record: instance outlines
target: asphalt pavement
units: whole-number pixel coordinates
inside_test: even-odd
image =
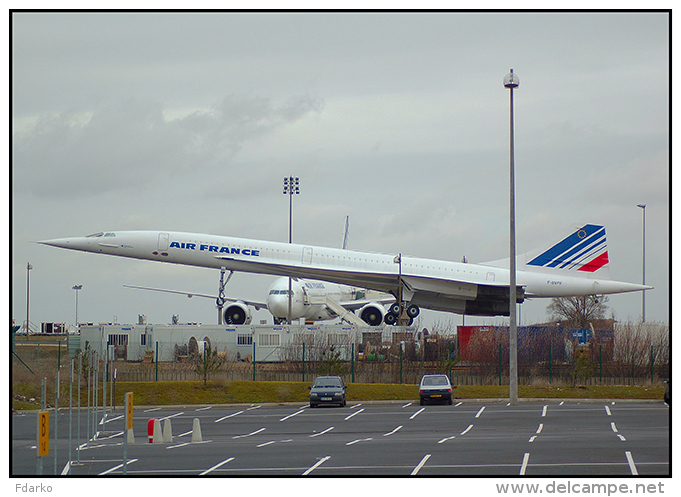
[[[582,401],[570,400],[522,401],[514,407],[504,400],[455,401],[453,406],[410,403],[350,403],[344,408],[325,406],[311,410],[307,405],[262,405],[135,407],[133,417],[134,442],[127,445],[126,474],[132,476],[438,476],[562,476],[668,476],[670,472],[670,408],[661,401]],[[55,413],[50,411],[50,453],[42,458],[43,475],[122,475],[124,469],[123,412],[121,408],[105,417],[82,410],[78,429],[79,412],[59,411],[57,440],[54,441]],[[11,476],[37,475],[37,412],[13,414],[12,427]],[[148,443],[148,420],[157,418],[162,428],[169,422],[168,433],[172,432],[172,441]],[[197,442],[197,422],[202,436]]]

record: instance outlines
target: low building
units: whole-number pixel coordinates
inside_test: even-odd
[[[189,360],[192,354],[200,353],[208,346],[230,361],[244,360],[249,361],[255,356],[255,362],[275,362],[300,359],[304,345],[306,357],[314,361],[316,351],[333,345],[340,352],[343,359],[349,360],[353,344],[361,344],[369,332],[372,338],[380,337],[382,342],[392,342],[395,333],[415,335],[415,328],[390,326],[372,327],[359,327],[347,325],[222,325],[165,325],[143,324],[130,325],[114,324],[82,325],[80,329],[80,349],[90,348],[104,358],[108,352],[109,359],[132,361],[156,360],[165,362]]]

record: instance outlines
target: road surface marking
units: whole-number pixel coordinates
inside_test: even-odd
[[[217,423],[229,418],[236,416],[244,412],[243,410],[242,410],[223,417],[216,420],[215,419],[215,423]]]
[[[638,472],[632,457],[631,452],[627,451],[625,453],[632,475],[637,476]]]
[[[119,469],[123,467],[123,463],[113,467],[99,474],[100,476],[108,474]],[[127,461],[127,464],[131,464],[139,460],[137,459],[131,459]]]
[[[411,474],[413,476],[417,474],[431,456],[431,454],[426,454],[419,463],[414,469]]]
[[[395,433],[403,427],[404,426],[400,425],[390,432],[384,434],[383,436],[389,436]]]
[[[325,456],[316,463],[311,467],[306,470],[302,475],[305,476],[309,474],[315,469],[325,462],[330,459],[330,456]]]
[[[199,474],[199,476],[202,476],[207,474],[217,469],[223,465],[235,459],[233,458],[235,457],[231,457],[225,460],[206,470]]]
[[[261,432],[265,430],[267,428],[262,428],[248,434],[241,435],[237,436],[233,436],[232,439],[236,439],[249,437]]]
[[[529,461],[530,453],[525,453],[524,456],[519,475],[525,475],[526,469]]]
[[[304,412],[302,409],[285,417],[280,419],[280,421],[284,421],[301,413]]]
[[[363,407],[362,409],[359,410],[348,416],[343,419],[346,420],[347,420],[364,411]]]
[[[413,419],[419,414],[423,411],[425,410],[425,408],[421,408],[421,409],[415,412],[409,419]]]
[[[372,438],[367,438],[363,439],[357,439],[350,442],[346,443],[346,447],[347,446],[353,445],[359,442],[366,441],[370,441],[374,439]]]
[[[464,435],[465,434],[473,428],[473,424],[470,424],[462,433],[461,431],[461,435]]]
[[[475,418],[479,418],[480,414],[481,415],[485,408],[485,406],[484,406],[481,408],[480,409],[475,416]]]
[[[334,427],[332,426],[321,432],[310,435],[309,436],[310,438],[319,436],[324,434],[334,429]]]

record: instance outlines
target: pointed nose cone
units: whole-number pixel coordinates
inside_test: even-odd
[[[69,249],[78,250],[87,250],[89,246],[89,239],[85,237],[75,237],[71,238],[62,238],[49,240],[39,241],[37,243],[50,246]]]

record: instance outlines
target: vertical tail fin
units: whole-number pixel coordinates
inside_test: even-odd
[[[570,229],[569,234],[565,235],[547,249],[540,249],[526,254],[526,265],[534,267],[586,273],[593,273],[597,272],[600,278],[609,278],[609,259],[606,241],[605,226],[587,224],[580,227],[576,226]]]

